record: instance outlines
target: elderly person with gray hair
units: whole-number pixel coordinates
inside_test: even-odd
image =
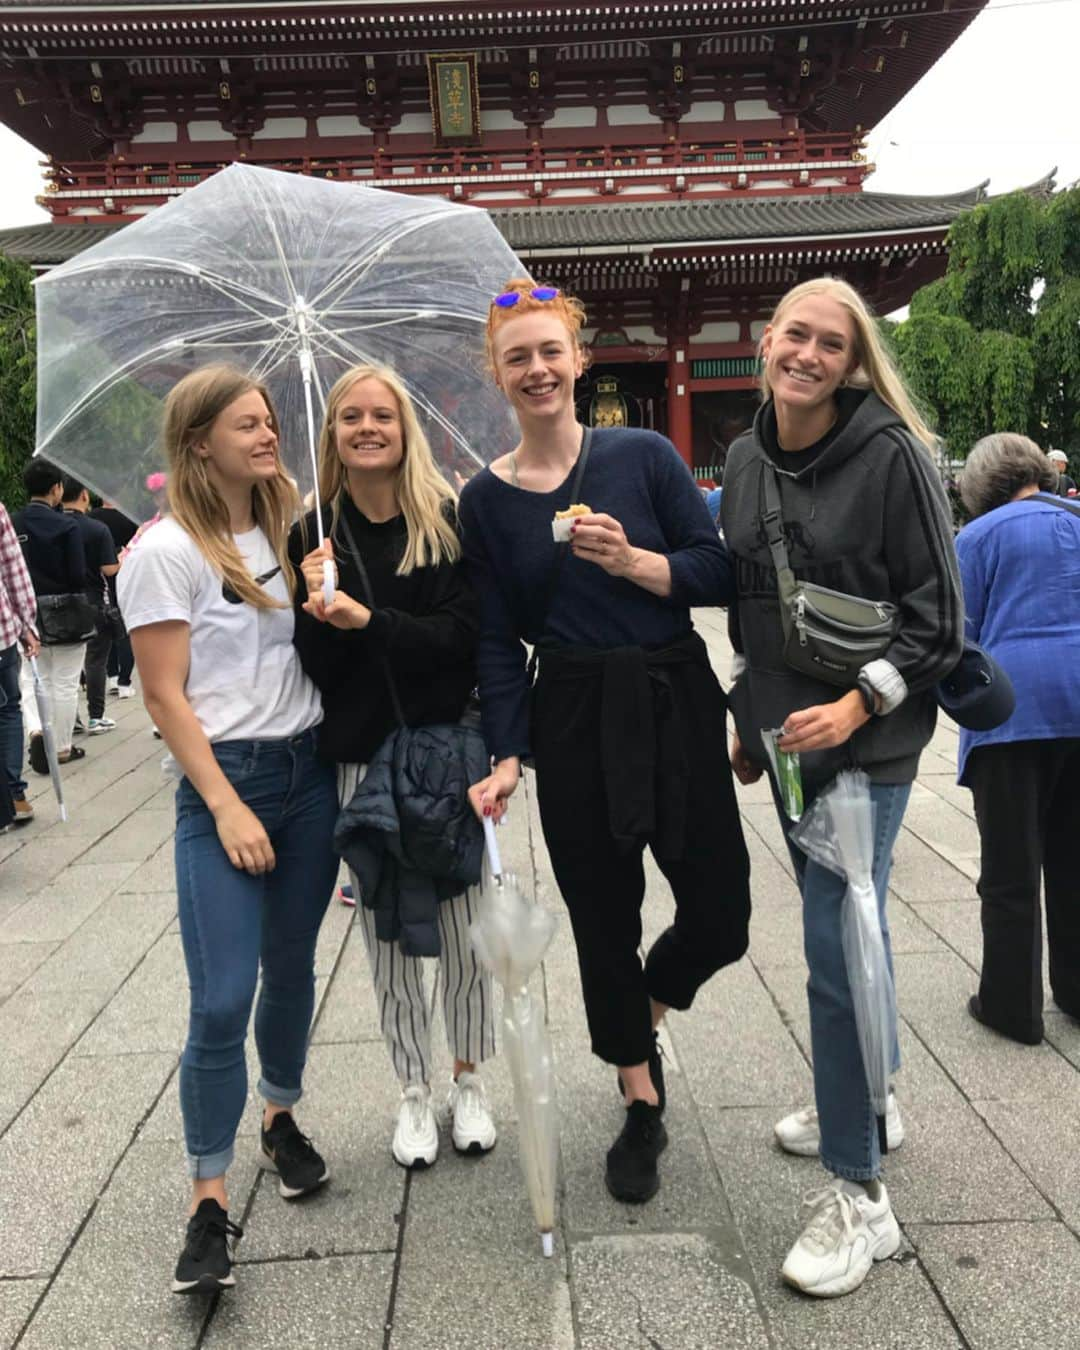
[[[1037,1044],[1043,1037],[1040,876],[1045,894],[1051,992],[1058,1008],[1080,1021],[1080,894],[1075,851],[1075,826],[1080,814],[1080,506],[1053,495],[1057,476],[1041,449],[1026,437],[1004,432],[981,439],[970,452],[960,482],[961,497],[973,518],[956,539],[969,633],[1011,676],[1017,703],[1011,718],[991,731],[960,731],[959,781],[972,789],[981,840],[980,897],[984,947],[980,987],[968,1009],[979,1022],[1020,1043]]]
[[[1057,476],[1057,482],[1054,490],[1060,497],[1070,497],[1076,495],[1076,484],[1068,473],[1068,458],[1064,451],[1057,449],[1050,449],[1047,453],[1047,457]]]

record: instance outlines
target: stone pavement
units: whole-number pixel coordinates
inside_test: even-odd
[[[785,1157],[771,1144],[773,1120],[812,1098],[799,909],[766,788],[742,792],[756,903],[749,958],[713,979],[690,1014],[671,1014],[666,1032],[670,1140],[659,1198],[641,1209],[619,1207],[605,1192],[600,1168],[621,1116],[612,1073],[589,1055],[570,931],[564,916],[536,992],[545,999],[560,1072],[563,1178],[555,1260],[543,1261],[519,1177],[512,1094],[502,1060],[484,1071],[500,1125],[500,1144],[486,1160],[458,1159],[448,1144],[433,1171],[406,1175],[388,1149],[397,1089],[376,1026],[364,951],[347,909],[332,905],[318,955],[319,1002],[301,1122],[314,1132],[335,1173],[326,1193],[288,1207],[254,1165],[258,1108],[250,1103],[231,1184],[233,1213],[246,1227],[236,1291],[212,1306],[168,1293],[186,1198],[175,1074],[185,1021],[185,979],[175,918],[171,794],[141,703],[110,701],[121,725],[65,775],[72,819],[61,826],[45,779],[33,784],[37,821],[0,839],[0,1345],[42,1350],[93,1347],[377,1347],[562,1350],[869,1347],[1074,1350],[1080,1343],[1080,1157],[1080,1028],[1049,1008],[1047,1043],[1021,1049],[976,1026],[964,1012],[980,959],[976,833],[968,794],[954,785],[956,732],[943,726],[926,755],[897,851],[891,907],[905,1066],[897,1082],[908,1138],[885,1173],[905,1239],[899,1256],[877,1267],[857,1294],[832,1303],[804,1299],[781,1285],[777,1270],[798,1229],[799,1196],[824,1178],[815,1161]],[[538,902],[560,910],[528,780],[504,832],[504,852]],[[652,867],[644,922],[649,940],[666,924],[671,900]],[[728,668],[719,614],[698,616],[721,673]]]

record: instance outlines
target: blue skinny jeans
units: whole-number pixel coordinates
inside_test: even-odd
[[[882,1170],[876,1123],[865,1076],[842,947],[840,916],[846,885],[841,877],[811,860],[789,840],[788,846],[795,868],[803,904],[804,946],[809,975],[807,983],[815,1093],[821,1136],[820,1157],[826,1169],[837,1176],[860,1182],[877,1178]],[[891,942],[886,914],[886,901],[893,851],[911,790],[911,784],[872,784],[870,789],[875,808],[873,873],[881,927],[890,968],[892,964]],[[893,1073],[900,1067],[899,1046],[893,1043]],[[781,811],[781,821],[786,836],[792,825]]]
[[[255,1013],[255,1035],[261,1070],[259,1093],[272,1105],[291,1106],[299,1099],[314,1001],[314,957],[317,937],[339,869],[331,844],[338,808],[334,769],[316,758],[315,730],[286,740],[221,742],[213,746],[216,759],[234,788],[263,824],[276,854],[276,867],[259,877],[232,866],[220,842],[212,814],[186,777],[177,788],[175,850],[179,919],[191,994],[189,1031],[180,1066],[180,1095],[190,1176],[201,1180],[224,1175],[232,1159],[235,1134],[245,1106],[247,1085],[244,1045],[261,965],[262,981]]]

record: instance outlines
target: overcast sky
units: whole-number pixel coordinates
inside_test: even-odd
[[[1080,51],[1080,0],[994,0],[920,83],[869,136],[869,157],[879,168],[866,182],[871,191],[949,193],[988,179],[994,194],[1032,183],[1056,166],[1061,187],[1080,180],[1080,133],[1077,129],[1077,56]],[[0,166],[4,191],[0,198],[0,228],[25,224],[47,218],[33,200],[42,190],[37,151],[0,126]]]

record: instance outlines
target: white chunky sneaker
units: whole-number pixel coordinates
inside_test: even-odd
[[[814,1297],[838,1297],[851,1292],[860,1286],[874,1263],[892,1256],[900,1246],[900,1231],[892,1212],[885,1185],[879,1182],[879,1198],[873,1201],[862,1185],[836,1177],[826,1188],[807,1194],[803,1206],[810,1211],[809,1221],[784,1261],[781,1272],[785,1282]]]
[[[496,1140],[496,1130],[489,1109],[483,1084],[477,1073],[462,1072],[457,1079],[451,1081],[447,1109],[452,1122],[452,1139],[454,1147],[460,1153],[476,1154],[485,1153],[494,1147]]]
[[[775,1136],[781,1148],[789,1153],[801,1156],[817,1156],[820,1148],[820,1133],[818,1113],[815,1107],[807,1107],[780,1120],[774,1127]],[[887,1099],[886,1122],[886,1135],[889,1152],[893,1152],[901,1146],[904,1140],[904,1129],[894,1092],[890,1092]]]
[[[436,1119],[431,1105],[429,1088],[422,1085],[410,1085],[403,1092],[392,1144],[393,1157],[404,1168],[422,1168],[432,1165],[437,1159],[439,1143]]]

